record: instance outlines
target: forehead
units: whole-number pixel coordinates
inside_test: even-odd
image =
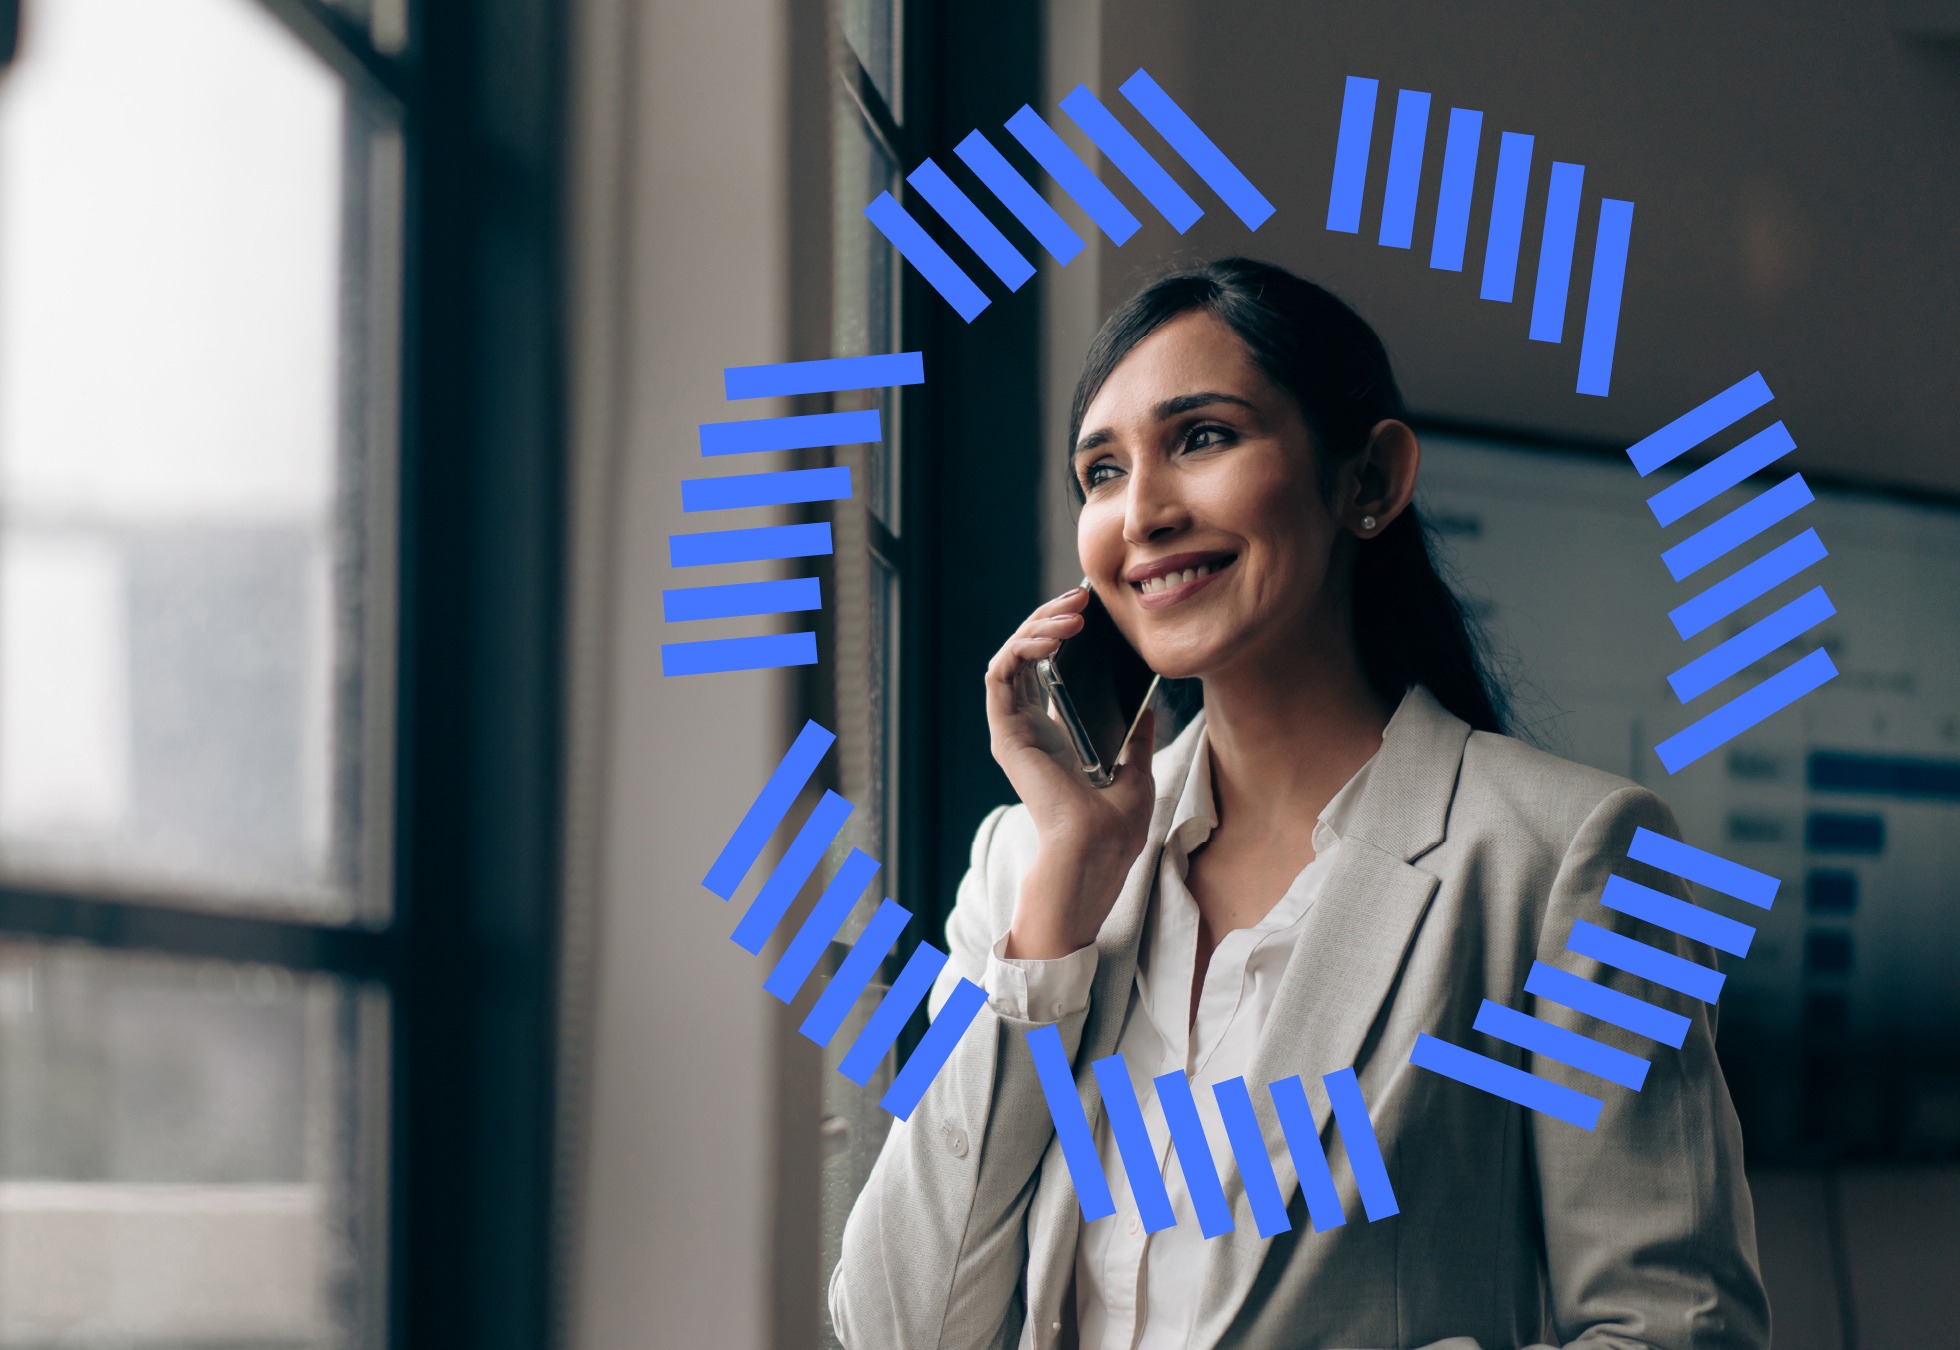
[[[1228,325],[1209,311],[1190,311],[1165,323],[1129,351],[1115,367],[1085,411],[1084,427],[1091,428],[1114,417],[1133,417],[1147,413],[1150,407],[1166,398],[1198,390],[1214,390],[1256,400],[1268,391],[1268,383],[1253,363],[1246,346]]]

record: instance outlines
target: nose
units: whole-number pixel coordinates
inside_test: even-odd
[[[1133,466],[1127,484],[1123,534],[1126,542],[1141,545],[1173,536],[1189,526],[1189,513],[1174,476],[1165,466],[1147,461]]]

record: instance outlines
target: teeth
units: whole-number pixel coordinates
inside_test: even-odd
[[[1203,564],[1180,572],[1168,574],[1145,581],[1140,588],[1144,594],[1152,594],[1171,589],[1212,573],[1218,570],[1219,564]]]

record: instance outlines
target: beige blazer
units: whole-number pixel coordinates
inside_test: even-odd
[[[1241,1185],[1227,1187],[1237,1227],[1208,1243],[1191,1347],[1369,1350],[1433,1345],[1500,1350],[1533,1343],[1718,1350],[1768,1345],[1768,1321],[1736,1117],[1715,1057],[1711,1008],[1563,951],[1580,916],[1713,965],[1710,951],[1625,918],[1596,903],[1610,871],[1685,896],[1684,884],[1623,857],[1636,825],[1679,835],[1669,808],[1639,785],[1470,728],[1416,686],[1395,713],[1324,890],[1312,906],[1247,1075],[1293,1229],[1262,1241]],[[847,1350],[1046,1350],[1073,1342],[1072,1269],[1081,1215],[1024,1036],[1036,1024],[1003,1017],[984,1007],[908,1122],[895,1125],[848,1221],[829,1293],[833,1322]],[[1150,834],[1097,941],[1100,957],[1089,1008],[1059,1024],[1092,1125],[1101,1113],[1091,1062],[1115,1052],[1163,840],[1198,737],[1197,721],[1155,756],[1157,795]],[[994,810],[978,830],[948,929],[950,960],[933,992],[934,1011],[962,975],[979,983],[990,946],[1005,931],[1038,842],[1025,807]],[[1480,1050],[1605,1100],[1593,1132],[1527,1111],[1408,1063],[1419,1031]],[[1645,1088],[1636,1093],[1506,1046],[1471,1029],[1486,996],[1652,1060]],[[1537,958],[1689,1016],[1693,1027],[1678,1051],[1523,995],[1523,982]],[[1314,1234],[1265,1084],[1297,1073],[1305,1081],[1348,1222]],[[1368,1223],[1319,1078],[1354,1065],[1400,1206],[1399,1216]]]

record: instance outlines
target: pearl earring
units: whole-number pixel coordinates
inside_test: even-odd
[[[1363,532],[1372,532],[1376,527],[1376,518],[1372,515],[1364,515],[1360,521]]]

